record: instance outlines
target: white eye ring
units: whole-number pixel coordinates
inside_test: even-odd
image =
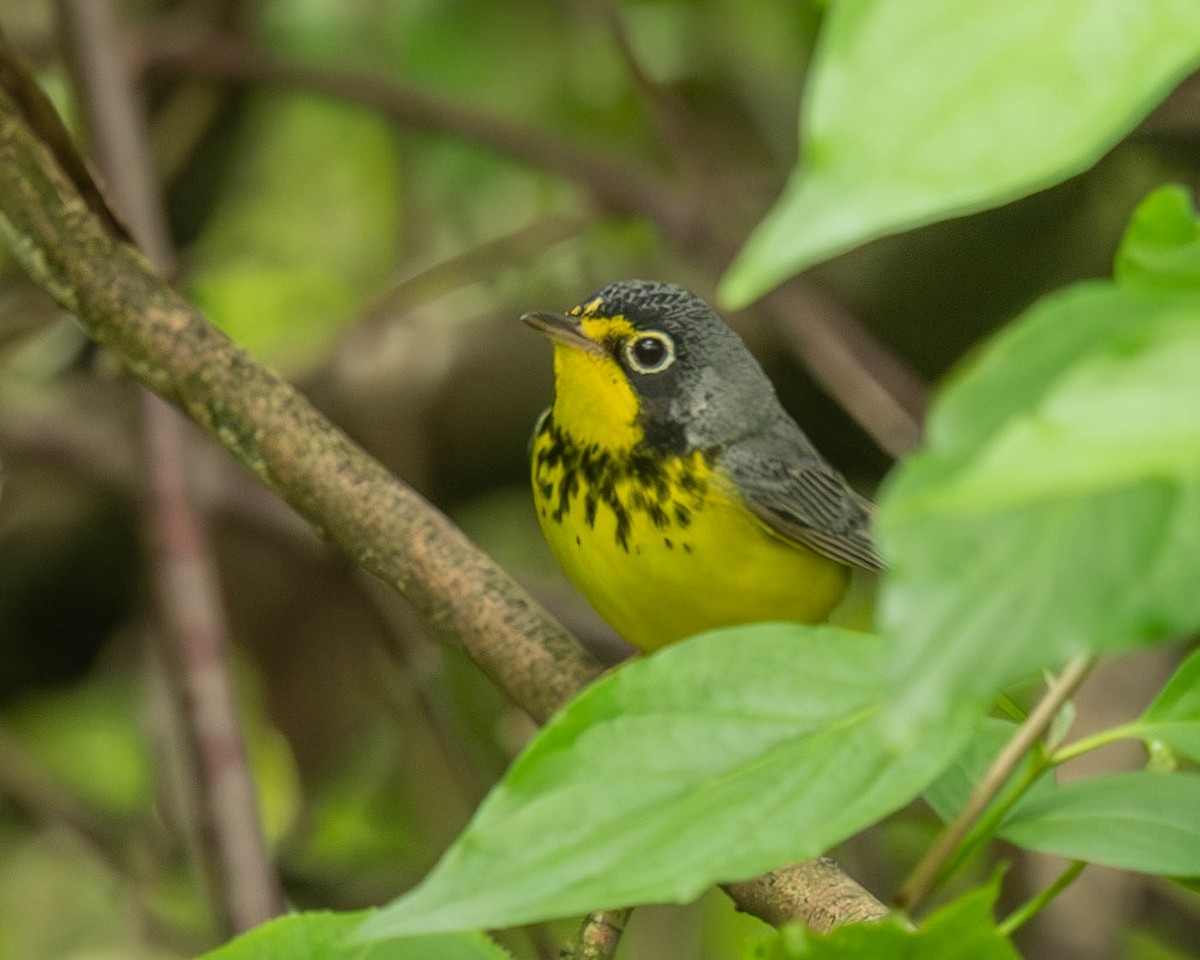
[[[625,358],[630,367],[636,372],[642,374],[652,374],[662,372],[672,365],[676,358],[675,345],[673,339],[665,333],[655,330],[641,331],[626,342],[624,349]]]

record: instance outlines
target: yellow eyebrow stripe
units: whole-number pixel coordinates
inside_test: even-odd
[[[625,337],[632,336],[636,331],[631,322],[624,315],[606,316],[601,315],[591,316],[584,313],[581,324],[583,332],[587,337],[595,342],[600,343],[612,337]]]

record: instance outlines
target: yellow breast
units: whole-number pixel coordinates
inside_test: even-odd
[[[774,533],[746,507],[733,484],[723,476],[717,452],[668,457],[634,448],[621,450],[594,442],[580,442],[559,427],[550,413],[540,422],[532,448],[534,497],[543,532],[561,566],[598,611],[633,645],[649,651],[707,629],[763,620],[823,621],[846,593],[850,570]]]

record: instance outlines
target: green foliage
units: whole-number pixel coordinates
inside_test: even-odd
[[[1006,202],[1085,170],[1135,125],[1200,59],[1200,7],[1190,0],[1150,0],[1132,5],[1123,0],[1084,3],[1062,0],[1016,5],[999,0],[923,0],[867,0],[832,4],[821,33],[801,116],[802,155],[782,198],[754,234],[722,283],[722,297],[732,306],[744,305],[803,268],[878,236]]]
[[[481,934],[464,934],[396,939],[365,945],[356,939],[355,932],[371,911],[351,913],[313,912],[282,917],[257,928],[204,956],[203,960],[434,960],[511,960],[510,955]]]
[[[1193,414],[1200,404],[1200,300],[1191,289],[1090,283],[1050,296],[1003,332],[940,396],[930,415],[925,447],[893,474],[880,501],[879,532],[891,568],[881,597],[881,624],[893,638],[891,670],[900,691],[893,714],[902,724],[954,708],[965,697],[988,701],[1006,684],[1081,651],[1104,653],[1171,638],[1200,625],[1200,595],[1187,587],[1200,560],[1200,421]]]
[[[1180,666],[1134,727],[1134,734],[1144,740],[1157,741],[1194,762],[1200,764],[1200,651],[1196,651]]]
[[[884,960],[1019,960],[1019,956],[1006,937],[997,931],[991,913],[997,895],[998,883],[993,882],[961,897],[932,914],[916,929],[899,917],[891,916],[878,923],[844,925],[827,934],[817,934],[798,923],[781,929],[778,939],[755,951],[753,960]]]
[[[1108,866],[1170,876],[1200,877],[1200,776],[1149,771],[1137,771],[1071,781],[1052,793],[1023,801],[1000,828],[1001,836],[1021,846]]]
[[[458,447],[477,465],[491,443],[515,464],[521,444],[500,428],[536,399],[498,344],[516,342],[477,323],[622,274],[661,275],[703,289],[709,265],[757,202],[752,185],[779,180],[768,158],[791,154],[794,99],[818,26],[821,38],[805,96],[801,161],[785,193],[725,280],[729,300],[746,301],[806,265],[879,236],[1029,194],[1090,165],[1200,59],[1200,10],[1192,0],[1046,2],[854,0],[825,4],[624,3],[617,12],[644,69],[665,95],[653,111],[603,21],[563,3],[514,17],[518,4],[475,0],[382,4],[369,0],[267,0],[246,18],[263,48],[290,61],[398,77],[432,93],[572,138],[596,159],[680,185],[691,170],[730,188],[728,234],[703,251],[669,251],[673,231],[653,219],[596,218],[567,241],[530,240],[477,259],[475,245],[553,215],[593,216],[586,170],[561,176],[480,146],[468,130],[425,136],[349,103],[252,85],[219,95],[216,123],[177,150],[205,169],[197,192],[185,172],[167,191],[204,226],[186,258],[188,290],[241,342],[291,374],[313,368],[387,276],[437,265],[434,281],[406,302],[402,337],[368,341],[369,362],[324,373],[321,399],[375,450],[403,424],[396,446],[436,502],[454,506]],[[1084,284],[1044,299],[958,370],[934,407],[925,447],[888,483],[880,523],[890,561],[877,638],[825,628],[764,625],[698,639],[625,666],[576,700],[530,744],[424,884],[383,912],[291,915],[247,934],[208,957],[497,960],[506,954],[478,933],[390,938],[564,916],[607,905],[691,898],[708,885],[821,853],[921,794],[943,820],[956,816],[1016,727],[981,715],[998,690],[1081,651],[1113,653],[1200,626],[1200,385],[1200,230],[1187,191],[1167,186],[1138,207],[1114,263],[1114,281]],[[428,690],[429,662],[347,667],[364,626],[296,564],[255,552],[251,575],[226,578],[239,639],[263,658],[274,725],[243,709],[264,823],[293,898],[304,903],[379,903],[410,884],[529,731],[495,693],[458,651],[441,665],[453,681]],[[0,957],[175,956],[133,944],[205,942],[213,925],[178,836],[164,843],[152,759],[139,731],[132,690],[99,676],[5,707],[5,720],[40,769],[120,837],[100,856],[31,817],[0,819]],[[1200,762],[1200,652],[1185,662],[1140,717],[1061,748],[1070,710],[1028,755],[938,875],[950,875],[991,838],[1103,864],[1175,875],[1175,893],[1200,889],[1197,776],[1173,768]],[[907,300],[906,281],[970,303],[958,316],[961,346],[1048,283],[1100,271],[1064,250],[1030,278],[1002,254],[1004,241],[1045,252],[1071,228],[1108,256],[1103,225],[1124,217],[1137,183],[1157,182],[1178,158],[1142,136],[1111,166],[1127,177],[1094,176],[1005,213],[940,228],[969,252],[910,263],[880,246],[823,274],[844,284],[834,295],[937,375],[936,328],[854,300],[873,282],[885,307]],[[939,910],[914,930],[900,916],[819,936],[790,927],[761,951],[762,960],[877,958],[1013,960],[992,919],[996,881]],[[1121,737],[1145,741],[1155,770],[1057,785],[1057,764]],[[242,524],[216,493],[223,561],[251,558]],[[535,567],[519,540],[529,516],[499,531],[493,495],[477,528],[517,542],[506,554],[515,569]],[[501,399],[481,429],[453,398],[465,380]],[[169,70],[149,86],[160,133],[183,99]],[[1079,207],[1039,237],[1028,211]],[[972,259],[991,269],[994,293],[957,278]],[[9,524],[22,479],[13,473],[0,519]],[[438,751],[467,727],[473,736],[449,762]],[[267,592],[275,570],[295,591],[281,603]],[[396,353],[417,382],[393,393]],[[622,951],[656,958],[636,929]],[[709,936],[705,958],[742,952]],[[1175,956],[1158,944],[1130,956]]]
[[[366,926],[370,937],[509,925],[631,903],[691,900],[714,881],[739,879],[788,862],[814,856],[911,799],[958,752],[970,731],[969,722],[946,723],[930,739],[898,748],[876,722],[885,692],[880,639],[830,627],[768,624],[707,634],[627,665],[588,688],[542,731],[507,773],[440,864],[416,890],[380,912]]]
[[[1175,185],[1163,187],[1151,194],[1135,211],[1115,260],[1114,273],[1117,280],[1124,285],[1179,291],[1191,289],[1200,292],[1200,225],[1197,221],[1190,196],[1184,188]]]

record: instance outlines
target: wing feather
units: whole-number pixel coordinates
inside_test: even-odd
[[[883,568],[870,528],[875,506],[852,489],[845,479],[823,460],[791,418],[776,424],[770,431],[740,440],[726,448],[722,461],[750,509],[775,532],[842,564],[876,570]]]

